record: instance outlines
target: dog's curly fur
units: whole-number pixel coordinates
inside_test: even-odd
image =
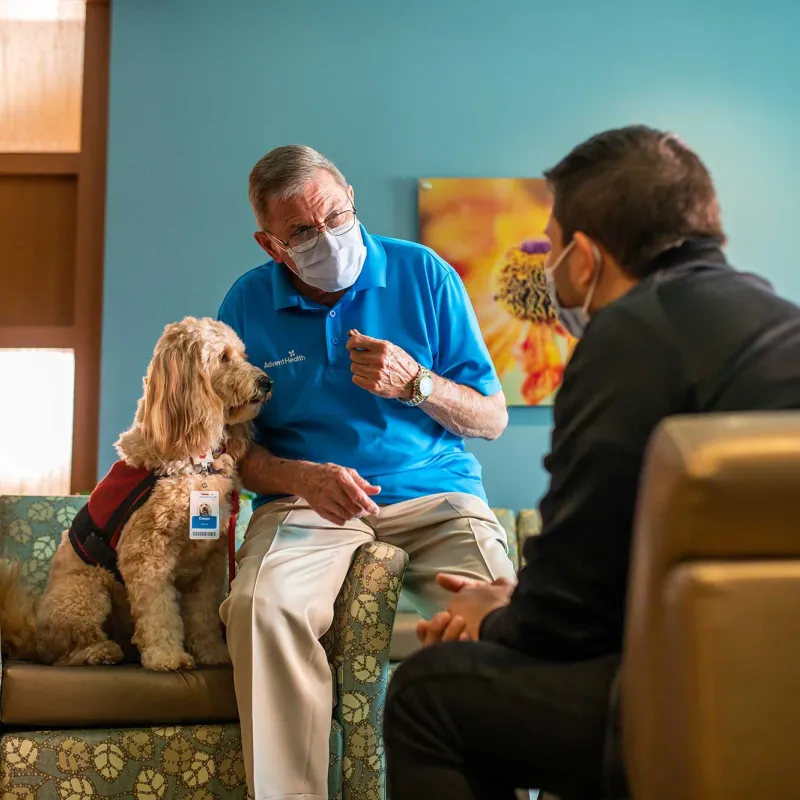
[[[121,435],[115,446],[121,459],[132,467],[149,469],[160,478],[146,503],[133,513],[124,527],[117,546],[118,566],[124,585],[103,567],[88,565],[77,556],[65,531],[54,559],[45,592],[37,608],[18,582],[18,564],[0,563],[0,624],[3,652],[10,657],[33,658],[49,664],[82,665],[119,663],[137,646],[143,666],[158,670],[192,669],[196,664],[226,664],[230,659],[221,633],[218,611],[226,587],[228,526],[232,491],[238,487],[234,464],[246,454],[251,440],[251,423],[268,397],[269,381],[264,372],[246,362],[242,340],[227,326],[213,319],[188,317],[166,327],[155,348],[132,427]],[[218,491],[220,499],[220,538],[209,542],[189,539],[190,491]],[[213,462],[211,475],[200,475],[193,461],[201,452],[226,451]]]

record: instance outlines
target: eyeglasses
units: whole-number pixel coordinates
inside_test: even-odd
[[[353,207],[348,210],[333,213],[317,226],[310,226],[304,227],[294,232],[287,241],[282,240],[266,230],[263,231],[286,249],[296,253],[308,252],[316,246],[323,230],[335,236],[341,236],[352,230],[355,224],[357,215],[356,209]]]

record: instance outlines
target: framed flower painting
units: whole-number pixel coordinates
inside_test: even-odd
[[[457,270],[464,283],[476,313],[483,336],[503,386],[508,406],[552,405],[575,341],[559,322],[548,294],[544,270],[549,245],[544,230],[552,206],[545,180],[519,178],[501,179],[425,178],[418,182],[420,241],[434,250]]]

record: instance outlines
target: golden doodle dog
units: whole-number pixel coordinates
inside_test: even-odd
[[[166,327],[154,350],[132,427],[121,435],[115,446],[120,458],[98,485],[57,548],[45,592],[37,606],[17,582],[18,565],[6,562],[0,566],[0,621],[4,650],[9,656],[62,665],[92,665],[121,663],[133,643],[138,649],[143,666],[155,670],[177,670],[230,662],[217,614],[227,586],[227,535],[233,495],[239,484],[234,467],[250,446],[252,421],[269,398],[272,383],[268,375],[246,361],[243,344],[231,328],[218,321],[188,317]]]

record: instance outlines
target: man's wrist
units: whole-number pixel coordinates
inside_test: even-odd
[[[397,398],[403,402],[409,402],[414,399],[415,389],[419,375],[422,370],[422,366],[417,363],[417,369],[414,375],[404,388],[403,393]]]
[[[404,392],[397,399],[407,405],[412,406],[417,406],[427,401],[436,390],[438,376],[433,373],[422,365],[418,365],[418,370],[415,376],[405,388]]]
[[[308,477],[311,470],[318,466],[313,462],[300,460],[282,459],[278,467],[283,476],[281,482],[286,486],[285,490],[289,495],[302,497],[308,484]]]
[[[434,372],[428,371],[432,382],[432,390],[429,396],[425,398],[425,403],[432,397],[441,396],[445,388],[445,384],[448,383],[447,379],[443,378]]]

